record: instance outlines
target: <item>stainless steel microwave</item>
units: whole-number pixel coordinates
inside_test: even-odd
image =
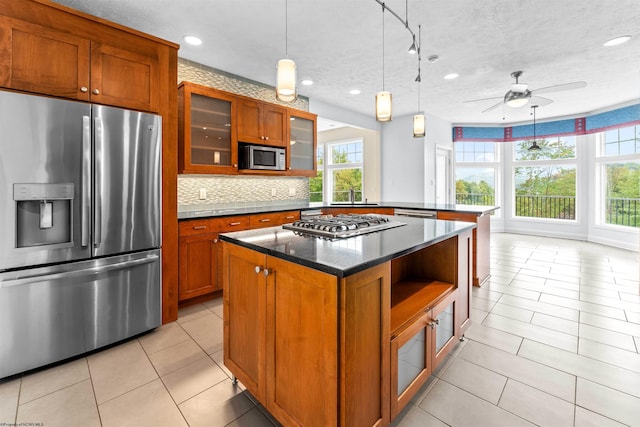
[[[282,171],[286,169],[286,164],[285,149],[283,148],[257,145],[241,144],[239,148],[239,169],[272,170]]]

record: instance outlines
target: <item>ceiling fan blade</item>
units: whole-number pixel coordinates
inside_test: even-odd
[[[532,95],[531,100],[530,98],[531,105],[533,105],[544,106],[554,102],[553,100],[548,98]]]
[[[501,101],[490,107],[482,111],[481,113],[485,113],[493,110],[503,105],[503,102]]]
[[[483,101],[494,100],[503,99],[502,95],[497,97],[493,97],[477,99],[464,101],[463,104],[467,104],[479,102]]]
[[[536,95],[539,94],[555,92],[562,91],[578,89],[586,87],[587,83],[583,81],[577,81],[579,82],[574,82],[563,84],[545,87],[533,90],[532,89],[532,93]]]

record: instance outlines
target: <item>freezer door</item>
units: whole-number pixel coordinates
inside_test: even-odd
[[[90,126],[91,106],[83,103],[4,91],[0,91],[0,270],[73,260],[87,259],[91,256],[90,233],[91,216],[90,207],[90,185],[84,186],[82,180],[83,172],[88,172],[90,167],[91,139]]]
[[[160,116],[105,106],[93,105],[94,161],[94,201],[93,244],[94,256],[100,256],[161,247],[161,131],[162,125]]]
[[[55,266],[0,273],[0,363],[0,378],[69,358],[138,334],[159,326],[161,322],[160,249],[133,254],[64,264]]]

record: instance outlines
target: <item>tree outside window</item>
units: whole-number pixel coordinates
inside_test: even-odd
[[[335,143],[328,143],[318,146],[317,158],[318,164],[318,175],[309,180],[310,190],[310,201],[315,202],[346,202],[350,200],[350,191],[354,191],[354,201],[363,201],[363,143],[362,139],[353,140]]]

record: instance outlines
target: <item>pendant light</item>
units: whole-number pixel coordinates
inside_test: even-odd
[[[376,120],[382,122],[391,121],[392,117],[392,96],[390,92],[384,90],[384,17],[385,5],[383,2],[382,7],[382,91],[378,92],[376,96]]]
[[[287,58],[288,54],[288,0],[285,0],[285,59],[278,60],[277,70],[276,98],[280,101],[287,102],[291,102],[297,99],[296,84],[296,65],[294,61]]]
[[[424,137],[426,132],[425,131],[425,115],[421,112],[420,105],[420,97],[421,75],[421,66],[420,68],[421,60],[420,46],[421,44],[421,27],[419,24],[419,42],[417,50],[418,56],[418,74],[415,80],[418,84],[418,107],[417,114],[413,118],[413,137],[415,138]]]
[[[538,105],[532,105],[531,108],[533,112],[533,141],[532,145],[527,150],[532,151],[541,150],[541,147],[537,145],[536,138],[536,110],[538,107]]]

